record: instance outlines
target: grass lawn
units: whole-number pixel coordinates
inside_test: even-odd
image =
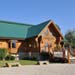
[[[8,63],[14,62],[18,62],[22,65],[33,65],[37,64],[37,61],[29,60],[22,60],[14,61],[16,60],[12,61],[14,60],[10,61],[0,61],[0,67],[5,66],[5,63],[9,62]]]

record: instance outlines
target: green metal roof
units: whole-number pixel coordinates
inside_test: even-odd
[[[30,27],[28,30],[27,38],[28,37],[35,36],[39,34],[42,30],[50,21],[49,19],[48,21],[46,21],[35,26]]]
[[[25,24],[12,22],[2,21],[0,21],[0,39],[1,37],[4,38],[22,38],[23,39],[31,37],[38,35],[41,31],[50,21],[50,20],[47,21],[37,25]]]

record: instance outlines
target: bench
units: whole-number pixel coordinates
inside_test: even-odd
[[[22,65],[18,62],[15,62],[11,63],[6,63],[6,67],[20,67]]]
[[[48,65],[49,63],[49,61],[38,61],[38,64],[41,65],[46,65],[44,64]]]

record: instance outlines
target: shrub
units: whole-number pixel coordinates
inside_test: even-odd
[[[5,58],[7,54],[7,49],[0,49],[0,60],[6,59]]]
[[[37,58],[35,57],[31,57],[31,60],[37,60]]]
[[[41,60],[48,60],[49,58],[49,53],[47,52],[41,52],[40,56],[41,54]]]
[[[37,58],[35,57],[25,57],[21,60],[37,60]]]
[[[29,57],[23,57],[22,60],[29,60]]]
[[[5,60],[15,60],[15,57],[10,55],[9,55],[5,57]]]

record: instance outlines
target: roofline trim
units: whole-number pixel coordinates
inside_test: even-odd
[[[23,40],[27,39],[32,38],[32,37],[24,38],[20,38],[8,37],[0,37],[0,39],[8,39],[19,40]],[[33,37],[37,37],[38,36],[33,36]]]
[[[0,37],[0,39],[9,39],[20,40],[25,40],[25,38],[20,38],[8,37]]]

